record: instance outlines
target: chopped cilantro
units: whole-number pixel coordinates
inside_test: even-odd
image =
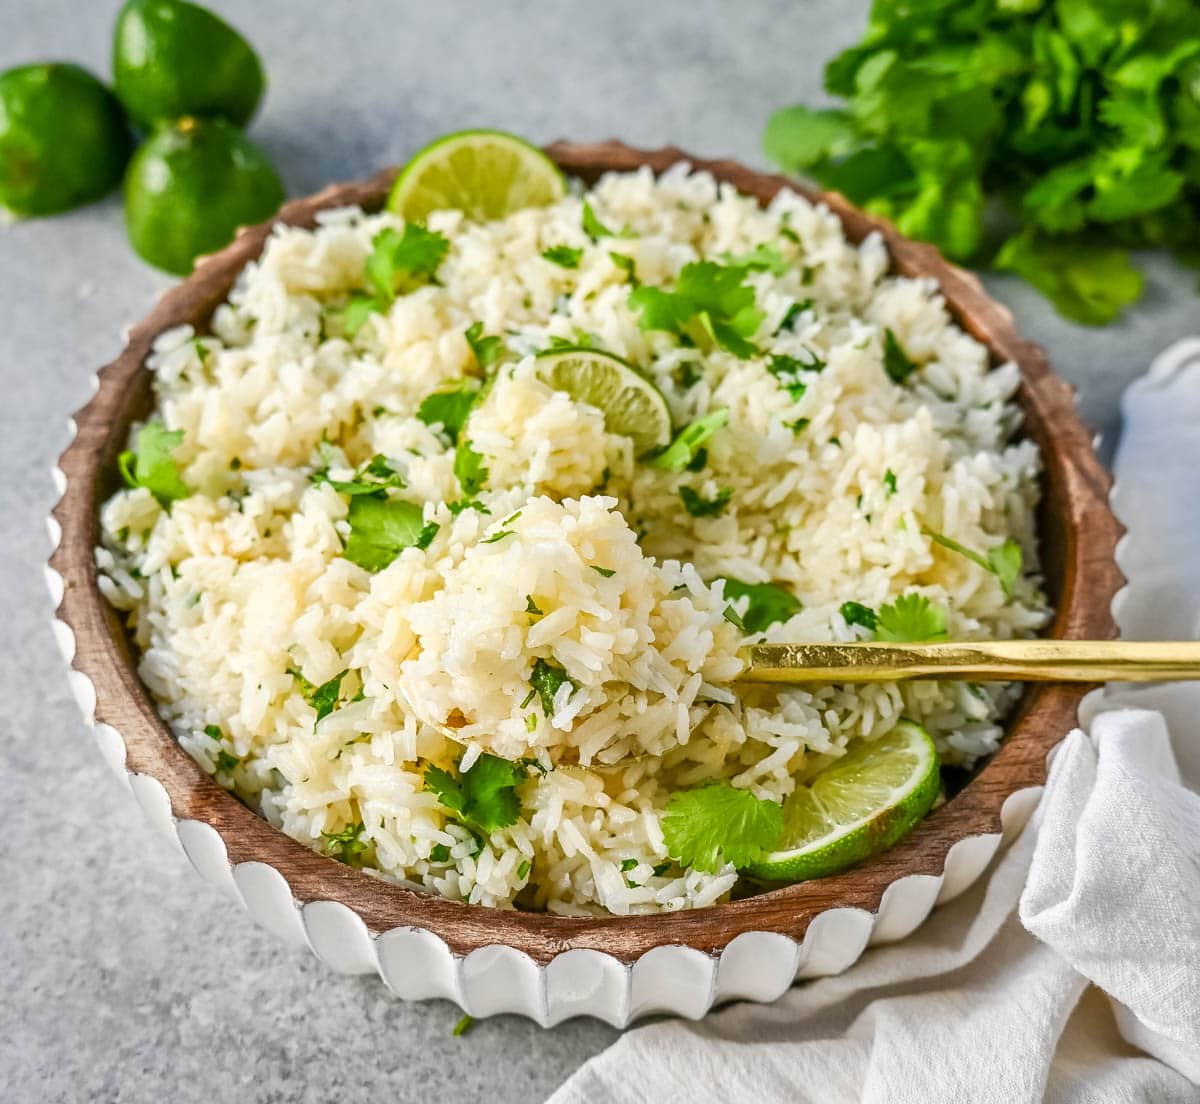
[[[769,583],[749,584],[735,578],[725,576],[724,596],[731,601],[745,597],[750,600],[746,611],[736,623],[748,633],[762,632],[773,623],[787,621],[803,607],[800,600],[781,586]]]
[[[485,753],[465,772],[447,771],[435,766],[428,767],[424,775],[425,789],[436,794],[442,805],[459,815],[468,826],[489,833],[509,826],[517,821],[520,811],[520,804],[515,790],[526,778],[519,764]]]
[[[429,861],[436,863],[448,863],[451,858],[451,854],[450,849],[447,845],[438,843],[431,848],[429,855]]]
[[[517,874],[518,878],[524,880],[528,875],[531,869],[531,864],[529,860],[523,860],[519,865],[517,869]]]
[[[564,245],[557,245],[543,250],[541,256],[548,261],[566,269],[578,269],[583,253],[583,248],[574,248]]]
[[[652,872],[654,876],[658,877],[664,875],[671,867],[672,863],[668,861],[657,865],[654,867]]]
[[[798,435],[804,431],[810,423],[810,418],[800,418],[792,422],[787,424],[792,430],[794,434]]]
[[[342,554],[345,558],[369,571],[374,572],[384,569],[407,547],[427,547],[437,529],[430,531],[423,523],[423,509],[416,504],[379,495],[365,495],[351,498],[348,515],[350,533]]]
[[[634,258],[615,251],[610,251],[608,255],[615,266],[626,274],[628,283],[635,288],[639,286],[640,282],[636,272],[636,268]]]
[[[947,635],[945,610],[939,606],[933,605],[927,597],[914,593],[899,596],[893,603],[880,607],[876,618],[878,639],[888,642],[920,642],[945,639]]]
[[[453,502],[447,503],[447,506],[453,516],[457,516],[468,509],[477,511],[481,513],[490,515],[490,510],[477,500],[464,498]]]
[[[474,381],[462,380],[454,387],[433,392],[421,402],[416,415],[419,420],[430,426],[440,425],[443,431],[452,444],[457,442],[458,436],[475,404],[479,399],[481,390]]]
[[[297,683],[305,701],[317,711],[316,722],[320,722],[334,710],[340,697],[340,685],[348,670],[344,670],[326,682],[318,686],[311,683],[296,669],[289,669]]]
[[[873,632],[877,629],[877,616],[874,610],[867,606],[854,601],[846,601],[841,607],[840,612],[847,625],[859,625]]]
[[[639,314],[639,325],[644,330],[664,330],[694,341],[703,333],[715,344],[742,359],[755,355],[758,350],[751,340],[765,315],[756,305],[754,289],[744,282],[749,270],[743,266],[723,266],[710,261],[685,264],[679,275],[675,290],[671,292],[655,287],[642,286],[631,292],[628,302],[629,308]]]
[[[811,298],[800,302],[793,302],[783,317],[775,333],[785,331],[794,332],[795,323],[802,314],[813,307],[814,302]]]
[[[465,1014],[455,1025],[452,1031],[453,1037],[460,1037],[464,1035],[473,1028],[475,1021],[474,1017]]]
[[[459,441],[456,449],[453,470],[461,486],[464,496],[469,498],[479,492],[486,484],[488,477],[488,471],[482,455],[476,451],[470,441],[464,439]]]
[[[314,471],[310,478],[313,483],[328,483],[340,493],[352,496],[377,494],[391,488],[402,488],[405,484],[403,478],[393,468],[389,460],[381,454],[377,454],[360,466],[349,481],[339,481],[330,479],[328,475],[329,467],[329,451],[327,447],[320,451],[325,462],[325,466]]]
[[[483,539],[479,543],[485,545],[496,543],[510,536],[514,535],[514,531],[503,529]]]
[[[732,488],[722,488],[714,499],[705,499],[692,488],[687,486],[681,486],[678,491],[686,511],[693,517],[716,517],[721,515],[733,494]]]
[[[978,553],[943,535],[924,528],[922,532],[936,543],[968,559],[987,571],[995,575],[1005,595],[1011,597],[1013,587],[1022,569],[1023,556],[1021,546],[1011,539],[1007,539],[1000,545],[992,547],[985,555]]]
[[[555,698],[559,688],[565,684],[575,685],[564,669],[542,658],[538,658],[534,664],[529,681],[532,688],[539,697],[546,717],[552,717],[555,710]]]
[[[536,731],[538,722],[537,721],[537,715],[532,713],[526,716],[526,726],[527,732],[532,733]]]
[[[825,363],[815,357],[811,360],[803,360],[789,355],[773,354],[768,358],[767,369],[779,382],[789,395],[793,402],[797,402],[805,395],[806,385],[800,374],[804,372],[819,372],[825,367]]]
[[[483,322],[475,321],[464,331],[464,336],[476,359],[481,369],[486,370],[494,364],[503,352],[503,342],[500,336],[483,336]]]
[[[696,452],[692,459],[686,466],[686,470],[693,473],[700,472],[707,466],[708,460],[708,451],[706,447],[700,447]]]
[[[598,217],[589,202],[584,200],[582,210],[582,228],[589,238],[594,242],[606,237],[632,238],[637,236],[628,226],[619,232],[615,232],[608,228]]]
[[[893,470],[889,469],[884,473],[883,481],[887,494],[889,498],[897,492],[897,477]]]
[[[886,328],[884,338],[884,367],[887,375],[895,384],[902,385],[918,367],[908,356],[891,328]]]
[[[721,255],[720,259],[724,264],[759,271],[767,271],[776,276],[784,274],[791,265],[776,248],[763,242],[748,253],[737,255],[727,252]]]
[[[372,240],[372,249],[364,265],[364,278],[373,295],[353,297],[343,313],[343,326],[348,336],[353,336],[372,312],[386,310],[395,300],[397,295],[410,291],[435,277],[437,270],[449,249],[449,241],[441,234],[414,223],[408,223],[401,234],[390,226],[379,231]]]
[[[170,454],[183,442],[184,434],[182,430],[168,431],[162,422],[155,420],[145,424],[138,432],[133,450],[125,450],[118,456],[118,467],[128,487],[145,487],[163,507],[169,507],[172,502],[187,497],[189,493]]]
[[[531,687],[531,688],[520,704],[519,709],[526,709],[537,695],[537,690]]]
[[[751,865],[775,847],[783,833],[784,819],[781,805],[772,801],[760,800],[747,790],[737,789],[725,782],[714,782],[699,788],[678,792],[671,796],[661,822],[668,853],[683,866],[715,873],[728,863],[739,869]]]
[[[439,523],[429,522],[422,527],[413,543],[416,548],[423,550],[427,549],[440,529]]]
[[[527,595],[527,599],[526,612],[539,616],[543,615],[544,611],[539,608],[531,595]]]
[[[716,431],[728,423],[728,408],[722,407],[712,411],[683,428],[663,451],[646,460],[649,466],[665,471],[682,472],[693,459],[697,451]]]
[[[215,741],[219,741],[223,739],[223,733],[220,727],[216,725],[210,724],[205,726],[203,730],[206,736]]]
[[[368,845],[362,838],[364,824],[360,821],[343,828],[340,832],[328,833],[322,832],[322,838],[327,841],[329,853],[338,860],[350,866],[360,866]]]
[[[616,574],[615,570],[601,567],[596,565],[591,565],[593,571],[605,578],[611,578]]]
[[[704,378],[702,369],[696,362],[688,360],[681,364],[674,370],[672,377],[675,383],[683,389],[689,390]]]
[[[620,868],[621,872],[626,873],[631,870],[636,868],[639,864],[638,859],[628,858],[621,861]]]
[[[223,749],[217,752],[215,763],[215,768],[218,773],[230,774],[241,762],[240,758],[231,754]]]

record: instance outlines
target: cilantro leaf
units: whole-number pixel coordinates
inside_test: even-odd
[[[873,632],[877,629],[877,616],[874,610],[867,606],[854,601],[847,601],[840,607],[840,613],[847,625],[859,625]]]
[[[638,287],[640,282],[636,270],[636,264],[633,257],[611,250],[608,255],[613,264],[625,274],[628,282],[634,288]]]
[[[458,442],[456,450],[453,471],[461,486],[464,496],[469,498],[479,492],[486,484],[489,472],[485,465],[483,456],[474,449],[470,441],[463,439]]]
[[[733,492],[731,488],[722,488],[714,499],[705,499],[692,488],[687,486],[680,486],[679,493],[684,506],[691,516],[700,518],[705,517],[716,517],[721,515],[732,496]]]
[[[475,321],[464,331],[464,336],[476,359],[481,369],[486,370],[492,366],[503,353],[503,339],[499,336],[483,336],[483,322]]]
[[[891,328],[886,328],[884,336],[884,366],[886,374],[896,384],[903,385],[910,375],[917,370],[918,365],[910,359]]]
[[[349,825],[338,832],[330,833],[322,832],[322,838],[326,841],[329,852],[333,857],[348,865],[357,867],[362,865],[368,844],[361,838],[366,826],[360,821]]]
[[[520,815],[520,803],[515,789],[528,778],[520,764],[485,753],[481,755],[465,773],[451,772],[435,766],[428,767],[424,775],[425,789],[436,794],[441,804],[456,814],[469,826],[488,834],[514,824]]]
[[[788,393],[793,402],[798,402],[806,392],[806,385],[800,376],[801,372],[820,372],[825,366],[824,362],[817,359],[806,361],[789,355],[773,354],[768,358],[767,369]]]
[[[633,238],[637,236],[627,227],[619,232],[615,232],[608,228],[599,218],[589,202],[585,200],[582,207],[582,227],[585,233],[592,241],[596,242],[605,237]]]
[[[312,685],[297,669],[290,669],[290,673],[297,683],[303,698],[317,713],[316,719],[318,723],[334,710],[339,699],[341,682],[349,670],[344,670],[319,686]]]
[[[882,606],[877,613],[877,639],[887,642],[920,642],[945,639],[947,635],[945,610],[938,606],[933,605],[927,597],[914,593],[899,596],[893,603]]]
[[[570,678],[564,669],[545,659],[539,658],[535,661],[529,682],[532,688],[539,696],[546,717],[552,717],[555,711],[554,702],[557,692],[563,684],[568,683],[575,687],[575,683]]]
[[[663,451],[649,458],[646,462],[649,466],[663,471],[682,472],[691,463],[700,447],[705,444],[714,433],[728,422],[728,408],[722,407],[711,411],[683,428]]]
[[[861,142],[857,127],[849,113],[838,110],[814,110],[800,104],[776,111],[769,119],[763,138],[763,147],[767,157],[790,172],[803,172],[832,158],[851,153]]]
[[[190,492],[181,477],[171,454],[183,442],[184,434],[182,430],[168,431],[161,421],[147,422],[138,432],[133,450],[125,450],[118,456],[118,467],[127,485],[132,488],[141,487],[147,488],[163,507],[168,507],[174,501],[188,497]]]
[[[556,245],[542,251],[541,256],[548,261],[566,269],[578,269],[584,252],[582,248],[574,248],[564,245]]]
[[[642,286],[631,292],[628,301],[629,308],[639,314],[640,329],[668,331],[693,340],[700,334],[706,335],[712,343],[743,359],[754,356],[758,350],[751,340],[765,316],[764,312],[757,308],[754,289],[744,282],[749,269],[743,266],[722,265],[709,261],[687,263],[681,270],[673,293],[654,287]]]
[[[942,534],[924,528],[922,532],[936,543],[966,558],[996,576],[1006,597],[1012,597],[1012,588],[1022,569],[1023,553],[1020,545],[1011,539],[1006,539],[1002,544],[989,549],[985,555],[966,547]]]
[[[314,471],[310,478],[313,483],[327,483],[340,493],[351,496],[377,494],[390,488],[400,488],[404,486],[404,480],[383,455],[377,454],[360,466],[351,480],[341,481],[330,479],[328,474],[330,463],[326,453],[324,467]]]
[[[449,248],[449,241],[440,233],[414,223],[407,223],[402,234],[389,226],[378,232],[372,240],[372,251],[368,256],[364,266],[364,277],[379,302],[389,306],[399,292],[414,288],[434,277]]]
[[[1084,324],[1103,325],[1115,319],[1125,307],[1141,298],[1144,276],[1131,262],[1127,251],[1076,237],[1040,235],[1029,230],[1008,239],[996,256],[995,267],[1020,274],[1051,300],[1062,316]]]
[[[373,295],[353,294],[341,313],[343,330],[348,337],[353,337],[372,313],[386,310],[393,304],[398,294],[406,293],[435,278],[437,270],[449,249],[450,243],[443,235],[416,224],[406,224],[402,235],[390,226],[381,230],[372,238],[372,249],[364,264],[364,280]]]
[[[740,626],[748,633],[762,632],[772,624],[787,621],[803,607],[801,601],[783,587],[769,583],[750,584],[729,576],[724,576],[724,594],[727,599],[736,600],[746,597],[749,601],[746,611],[740,618]]]
[[[883,478],[883,483],[888,497],[893,496],[897,490],[897,476],[891,468],[887,469]]]
[[[791,265],[775,247],[765,243],[761,243],[748,253],[737,255],[728,252],[721,254],[720,259],[725,265],[744,268],[748,270],[765,271],[777,276],[786,273]]]
[[[423,522],[423,509],[414,503],[378,495],[364,495],[351,498],[348,515],[350,533],[342,553],[343,557],[371,572],[377,572],[387,567],[406,548],[416,546],[423,540],[426,547],[436,531],[430,532]]]
[[[474,381],[462,380],[454,387],[433,392],[422,401],[416,413],[418,419],[430,426],[440,425],[442,430],[452,443],[456,442],[471,410],[480,397],[481,390]]]
[[[759,799],[747,790],[737,789],[725,782],[714,782],[699,788],[674,793],[668,802],[661,823],[668,854],[683,866],[715,873],[728,863],[739,869],[751,865],[775,848],[783,832],[784,820],[781,804]]]

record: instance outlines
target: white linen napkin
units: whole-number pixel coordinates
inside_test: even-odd
[[[550,1104],[734,1101],[892,1104],[1066,1102],[1200,1102],[1200,683],[1116,688],[1089,699],[1083,729],[1069,733],[1055,755],[1043,800],[1029,829],[998,859],[989,880],[940,910],[909,940],[870,951],[843,975],[796,986],[772,1006],[738,1004],[698,1022],[666,1021],[631,1030],[559,1087]],[[1115,607],[1123,633],[1131,638],[1200,636],[1200,338],[1168,349],[1124,397],[1125,431],[1117,459],[1115,507],[1130,531],[1118,555],[1130,584]]]

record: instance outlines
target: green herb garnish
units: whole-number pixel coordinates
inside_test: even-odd
[[[425,789],[436,794],[441,804],[459,816],[466,825],[488,834],[515,823],[520,813],[520,804],[515,790],[527,777],[519,764],[488,754],[482,754],[466,772],[448,771],[435,766],[427,767],[424,776]]]
[[[649,466],[665,471],[682,472],[694,458],[697,451],[716,431],[728,423],[728,408],[721,407],[712,411],[683,428],[663,451],[649,458],[646,462]]]
[[[556,245],[542,251],[541,256],[548,261],[566,269],[578,269],[583,253],[583,248],[574,248],[563,245]]]
[[[739,869],[752,865],[775,847],[783,833],[784,821],[782,806],[776,802],[757,799],[747,790],[737,789],[725,782],[715,782],[698,788],[675,793],[669,800],[661,822],[668,853],[683,866],[715,873],[728,863]]]
[[[914,593],[899,596],[893,603],[881,607],[876,616],[876,631],[878,640],[890,642],[921,642],[945,639],[947,635],[946,614],[943,608],[932,604],[927,597]]]
[[[418,419],[430,426],[440,425],[444,434],[454,445],[473,407],[480,397],[481,389],[474,381],[462,380],[454,387],[434,391],[422,401],[416,413]]]
[[[147,423],[138,431],[133,450],[125,450],[118,456],[118,467],[127,485],[132,488],[145,487],[163,507],[168,507],[174,501],[188,497],[190,491],[184,483],[171,454],[183,442],[184,434],[182,430],[168,431],[162,422],[156,420]]]
[[[787,621],[803,607],[801,601],[781,586],[769,583],[750,584],[726,575],[723,579],[725,597],[730,600],[737,600],[744,597],[749,599],[746,611],[734,623],[748,633],[762,632],[773,623]]]
[[[749,270],[743,266],[723,266],[710,261],[688,263],[681,269],[674,292],[655,287],[642,286],[631,292],[628,302],[629,308],[639,314],[639,324],[642,330],[663,330],[693,341],[705,336],[714,344],[743,359],[756,355],[758,351],[751,339],[756,333],[765,313],[756,307],[754,289],[744,282]]]
[[[877,629],[877,615],[873,609],[863,604],[853,601],[846,601],[841,607],[840,612],[847,625],[859,625],[873,632]]]
[[[433,279],[449,248],[449,242],[443,235],[414,223],[408,223],[402,234],[387,226],[372,238],[372,249],[364,265],[364,279],[373,294],[353,296],[343,312],[343,326],[348,336],[354,336],[371,313],[388,309],[395,301],[398,294],[406,293]]]
[[[350,533],[342,554],[345,558],[371,572],[377,572],[387,567],[406,547],[426,548],[437,531],[437,525],[427,526],[423,523],[423,509],[416,504],[379,495],[365,495],[351,498],[348,515]]]
[[[459,441],[456,449],[453,470],[465,497],[469,498],[482,490],[488,479],[488,470],[484,463],[484,457],[474,449],[470,441],[464,439]]]
[[[681,486],[678,491],[686,511],[693,517],[716,517],[721,515],[732,496],[733,492],[731,488],[722,488],[714,499],[704,498],[692,488],[687,486]]]
[[[555,710],[555,697],[561,686],[565,684],[576,685],[564,669],[541,657],[535,661],[529,681],[533,691],[535,691],[540,699],[544,714],[548,718],[553,717]]]
[[[1001,544],[990,549],[984,554],[974,551],[943,535],[924,528],[922,532],[936,543],[966,558],[996,576],[1006,597],[1011,597],[1013,587],[1022,569],[1023,556],[1021,546],[1011,539],[1007,539]]]

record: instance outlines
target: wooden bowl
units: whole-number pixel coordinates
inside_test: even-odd
[[[124,352],[100,372],[98,393],[77,417],[78,436],[60,459],[64,494],[53,512],[62,538],[50,561],[62,642],[72,661],[75,688],[111,759],[131,775],[135,793],[210,879],[239,892],[260,919],[294,941],[302,938],[337,968],[379,971],[402,996],[448,995],[477,1013],[513,1009],[547,1022],[582,1010],[619,1022],[653,1009],[699,1015],[715,1000],[734,995],[774,999],[796,976],[844,968],[867,942],[906,935],[935,904],[972,882],[996,848],[1006,801],[1014,820],[1028,814],[1031,789],[1044,783],[1048,753],[1074,724],[1085,686],[1038,684],[1028,688],[1001,747],[968,784],[891,851],[843,874],[704,909],[652,916],[571,918],[470,906],[384,882],[316,853],[270,826],[203,772],[170,735],[140,679],[121,617],[98,592],[94,558],[100,505],[120,483],[115,464],[132,421],[146,417],[152,403],[149,373],[142,366],[158,333],[184,322],[202,329],[246,263],[258,255],[275,221],[311,227],[319,210],[353,203],[378,210],[396,172],[388,169],[365,181],[341,184],[284,205],[274,221],[242,230],[233,244],[203,262],[130,331]],[[643,152],[614,141],[589,145],[558,142],[547,150],[567,173],[591,182],[604,172],[648,166],[657,173],[684,159],[764,203],[786,186],[830,207],[855,243],[877,230],[889,245],[895,272],[935,278],[958,323],[988,347],[996,360],[1018,363],[1026,430],[1040,446],[1045,468],[1040,537],[1047,587],[1057,610],[1050,636],[1100,639],[1116,635],[1109,604],[1124,582],[1113,557],[1121,530],[1108,505],[1109,477],[1098,462],[1068,385],[1051,373],[1044,351],[1018,336],[1010,312],[988,298],[975,277],[947,263],[934,248],[906,240],[884,221],[866,216],[838,195],[811,192],[783,178],[754,172],[730,161],[706,162],[672,148]],[[600,952],[599,986],[627,985],[623,996],[586,999],[555,989],[558,968],[580,950]],[[397,960],[395,948],[415,931],[436,935],[436,967],[412,944]],[[836,950],[823,949],[809,925],[836,909],[826,924]],[[755,945],[794,949],[769,963],[744,937],[767,932]],[[499,946],[519,952],[516,966],[486,952]],[[471,992],[471,977],[490,971],[493,981]],[[954,845],[963,857],[957,870],[946,869]],[[684,955],[654,956],[663,947],[690,948]],[[879,913],[885,894],[904,905]],[[257,863],[282,874],[285,889]],[[640,998],[635,974],[646,979]],[[627,980],[611,982],[613,967]]]

